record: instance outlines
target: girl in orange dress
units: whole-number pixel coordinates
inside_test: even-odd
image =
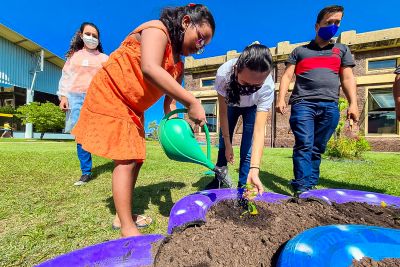
[[[183,72],[183,64],[180,57],[203,51],[204,46],[210,42],[215,30],[215,23],[212,15],[206,6],[198,4],[190,4],[187,6],[163,9],[160,19],[147,22],[139,26],[124,40],[119,48],[111,54],[109,59],[94,77],[87,93],[78,122],[72,131],[78,143],[82,144],[84,149],[94,154],[108,158],[113,159],[115,165],[112,177],[112,187],[114,203],[121,225],[121,237],[140,235],[131,214],[132,210],[131,199],[136,180],[145,157],[144,112],[162,96],[165,95],[164,108],[165,113],[175,109],[175,99],[188,108],[188,117],[197,124],[203,125],[205,121],[205,112],[200,103],[193,95],[182,88],[181,84]]]

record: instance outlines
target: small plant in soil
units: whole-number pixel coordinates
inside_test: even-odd
[[[257,215],[258,211],[254,201],[253,200],[257,195],[254,185],[250,184],[246,184],[241,188],[244,190],[239,190],[238,195],[238,199],[239,205],[245,209],[245,211],[240,215],[240,219],[241,218],[247,214],[253,215]]]

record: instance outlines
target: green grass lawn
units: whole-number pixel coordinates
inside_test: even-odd
[[[60,254],[90,245],[118,238],[120,232],[111,230],[111,224],[115,211],[111,190],[111,172],[113,165],[111,161],[94,156],[94,180],[84,186],[76,187],[72,185],[80,176],[79,164],[76,155],[75,142],[0,142],[0,265],[5,266],[31,266]],[[202,189],[212,177],[206,176],[204,167],[188,163],[173,162],[166,157],[157,143],[149,142],[147,148],[147,159],[138,178],[134,201],[134,213],[148,213],[155,221],[145,232],[166,234],[169,212],[174,203],[184,196]],[[356,189],[396,195],[400,195],[400,153],[373,153],[366,153],[366,161],[353,162],[324,160],[321,167],[320,187]],[[291,149],[265,149],[260,176],[267,190],[284,194],[290,194],[288,183],[292,176]],[[237,183],[237,170],[239,159],[239,150],[235,147],[236,164],[230,168],[230,172]],[[213,146],[212,157],[216,158],[217,149]]]

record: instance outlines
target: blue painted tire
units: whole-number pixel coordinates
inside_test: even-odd
[[[280,267],[346,267],[350,266],[354,259],[359,260],[364,257],[370,257],[377,261],[387,258],[400,258],[400,230],[382,227],[359,225],[331,225],[327,226],[322,226],[309,229],[299,234],[288,242],[280,254],[277,266]]]

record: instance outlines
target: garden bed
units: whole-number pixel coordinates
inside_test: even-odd
[[[273,266],[277,264],[280,252],[288,240],[307,229],[323,225],[352,224],[372,225],[400,229],[400,210],[389,206],[375,206],[365,203],[352,202],[341,204],[328,205],[323,200],[307,199],[290,199],[280,204],[257,201],[259,215],[248,215],[241,217],[243,211],[242,207],[238,206],[235,200],[224,200],[211,207],[208,211],[205,223],[194,227],[189,227],[181,231],[176,231],[161,243],[154,262],[155,266],[257,266]],[[377,266],[372,264],[359,266]],[[397,261],[396,265],[390,266],[400,266]]]

